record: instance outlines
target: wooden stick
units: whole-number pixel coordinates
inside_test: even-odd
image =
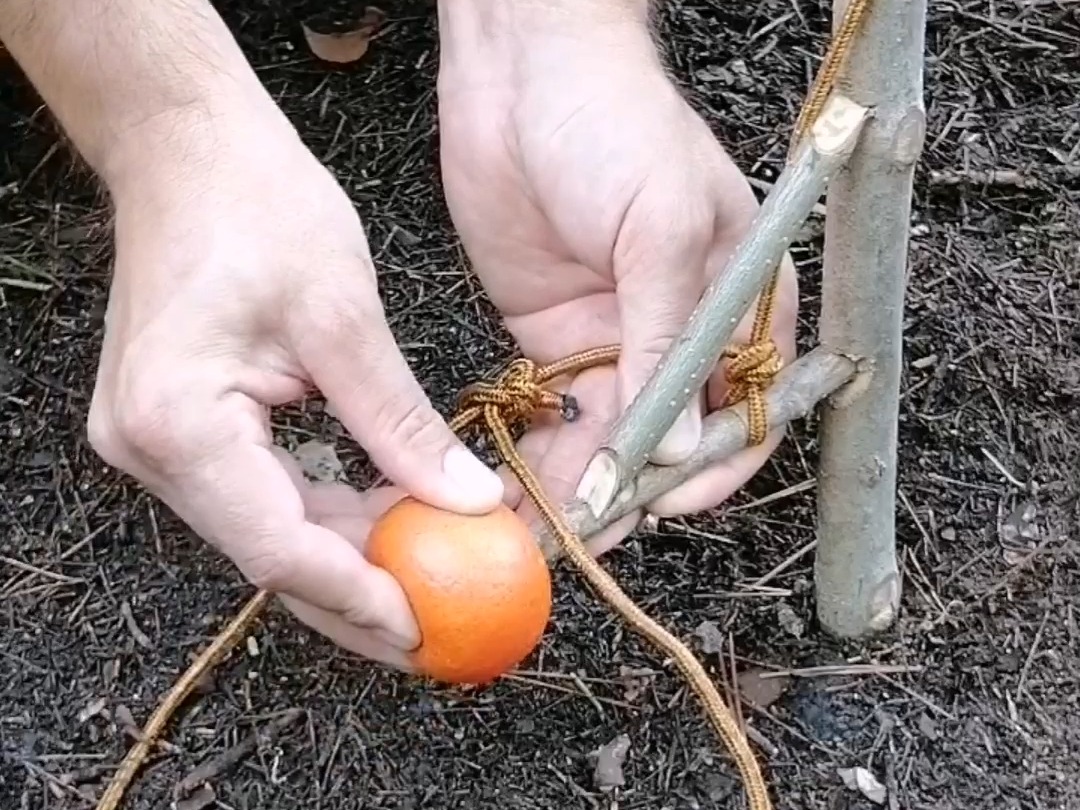
[[[729,457],[747,446],[749,431],[747,404],[743,402],[710,415],[704,419],[702,439],[694,453],[681,465],[667,466],[646,465],[632,485],[597,518],[583,500],[572,500],[562,506],[568,525],[584,539],[593,536],[626,515],[642,507],[683,483],[712,464]],[[768,421],[771,426],[780,426],[805,416],[822,400],[857,376],[858,366],[853,359],[817,348],[797,360],[778,374],[765,396]],[[558,546],[541,521],[534,528],[545,555],[551,559],[558,555]]]
[[[605,442],[586,467],[577,495],[588,504],[595,518],[600,516],[642,469],[653,449],[712,373],[724,347],[728,345],[737,326],[781,260],[792,239],[824,192],[828,181],[846,161],[858,139],[868,110],[841,95],[832,96],[805,140],[776,183],[747,234],[727,266],[710,285],[680,336],[671,344],[642,390],[615,424]]]
[[[845,168],[834,175],[828,190],[820,342],[826,350],[868,358],[872,368],[863,385],[834,398],[822,411],[820,470],[818,480],[818,542],[815,565],[818,616],[823,628],[840,637],[857,637],[887,628],[896,616],[901,591],[895,547],[896,452],[903,308],[913,172],[923,145],[925,129],[922,77],[926,0],[874,0],[837,83],[856,101],[874,112]],[[845,2],[836,0],[834,21],[840,18]]]

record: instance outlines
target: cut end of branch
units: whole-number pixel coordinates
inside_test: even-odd
[[[835,410],[843,409],[852,405],[858,401],[863,394],[869,390],[873,377],[875,365],[872,358],[860,359],[850,358],[855,364],[855,373],[847,383],[833,392],[826,400],[827,406]]]
[[[816,151],[825,155],[840,155],[851,152],[854,148],[870,111],[850,98],[839,93],[834,93],[830,97],[810,130],[811,138]]]
[[[608,451],[601,449],[587,465],[576,490],[576,497],[586,503],[594,519],[599,519],[614,498],[619,480],[618,467],[612,454]]]

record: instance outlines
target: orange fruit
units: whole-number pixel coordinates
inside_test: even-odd
[[[536,648],[547,625],[552,605],[552,585],[548,566],[527,524],[504,504],[486,515],[461,515],[406,497],[388,509],[374,525],[368,539],[365,555],[374,564],[388,571],[400,584],[412,607],[421,635],[421,644],[412,654],[412,663],[422,675],[447,683],[484,685],[517,665]]]

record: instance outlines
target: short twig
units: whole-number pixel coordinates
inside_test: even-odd
[[[1080,166],[1074,165],[1050,166],[1043,165],[1032,167],[1027,173],[1016,170],[940,170],[930,172],[929,178],[931,185],[948,186],[970,185],[975,186],[994,186],[1018,188],[1031,188],[1045,186],[1051,183],[1080,178]]]
[[[912,665],[846,664],[842,665],[825,665],[813,667],[779,670],[761,673],[761,679],[787,677],[801,677],[806,678],[836,676],[878,675],[889,673],[895,674],[921,672],[924,668],[920,666]]]
[[[264,728],[254,730],[239,743],[220,754],[209,759],[192,770],[175,785],[173,792],[176,798],[182,797],[205,783],[228,772],[253,752],[262,739],[274,739],[283,731],[299,719],[305,712],[299,708],[291,708],[268,722]]]
[[[761,577],[745,586],[749,588],[761,588],[774,578],[788,569],[817,546],[817,540],[808,543],[790,555]]]

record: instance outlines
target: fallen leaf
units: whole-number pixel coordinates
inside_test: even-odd
[[[132,713],[126,705],[120,704],[115,707],[113,714],[113,718],[117,727],[124,732],[134,740],[137,741],[142,739],[142,733],[136,722]]]
[[[314,440],[310,440],[299,445],[293,453],[294,457],[299,464],[305,476],[320,482],[334,482],[343,470],[343,465],[337,455],[333,446]]]
[[[777,608],[777,614],[778,622],[783,629],[796,638],[801,638],[805,629],[805,625],[792,608],[787,603],[780,603]]]
[[[886,789],[869,770],[860,767],[838,769],[838,774],[848,789],[856,790],[873,803],[880,805],[884,804],[886,797]]]
[[[302,26],[307,44],[314,56],[323,61],[340,64],[347,64],[361,59],[368,51],[370,43],[386,18],[386,14],[379,8],[368,6],[359,20],[344,26],[336,25],[325,31],[316,30],[317,24],[314,20],[303,22]]]
[[[596,752],[597,760],[594,771],[594,782],[598,788],[603,789],[621,786],[625,784],[625,779],[622,768],[631,744],[629,736],[625,734],[621,734],[603,746]]]
[[[106,703],[106,699],[100,697],[91,701],[82,709],[77,713],[77,721],[80,725],[85,723],[92,717],[99,715],[104,710]]]
[[[738,674],[736,679],[740,694],[759,708],[765,708],[769,706],[782,696],[791,680],[789,676],[763,677],[768,670],[757,668],[752,668],[743,671]]]

